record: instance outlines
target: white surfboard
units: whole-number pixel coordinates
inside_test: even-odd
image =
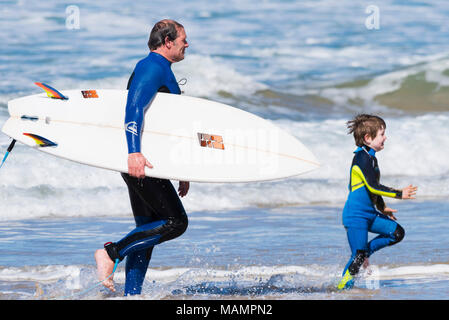
[[[314,155],[297,139],[266,120],[245,111],[220,103],[193,97],[162,93],[157,93],[145,115],[141,144],[142,153],[153,165],[154,169],[146,168],[146,176],[185,181],[206,182],[249,182],[274,180],[299,175],[317,168],[319,164]],[[124,120],[127,90],[98,90],[64,90],[59,92],[69,99],[64,100],[50,98],[44,93],[23,97],[9,101],[8,106],[10,117],[3,126],[2,131],[13,139],[47,153],[84,164],[122,172],[128,172],[127,161],[128,156]]]

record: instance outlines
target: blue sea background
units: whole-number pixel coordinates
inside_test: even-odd
[[[259,115],[296,136],[315,154],[322,164],[320,169],[304,175],[279,181],[247,184],[192,184],[188,195],[182,199],[189,216],[189,228],[181,237],[162,244],[155,249],[141,297],[123,297],[124,267],[120,265],[115,276],[118,292],[111,295],[99,286],[83,294],[78,294],[96,284],[94,253],[105,242],[118,240],[134,227],[126,188],[119,174],[59,159],[18,144],[0,171],[0,299],[306,299],[447,299],[449,295],[449,238],[448,234],[449,186],[449,60],[448,27],[449,9],[446,1],[258,1],[250,0],[228,1],[42,1],[18,1],[0,1],[0,127],[8,118],[7,102],[12,99],[41,92],[34,82],[45,82],[58,89],[124,89],[135,64],[148,53],[147,42],[150,29],[159,19],[172,18],[184,25],[190,46],[183,61],[172,66],[177,79],[187,78],[184,94],[223,102]],[[340,215],[347,195],[348,174],[354,148],[353,138],[346,133],[345,122],[360,112],[376,113],[387,121],[387,139],[385,149],[377,154],[384,184],[399,188],[413,183],[419,187],[417,199],[412,201],[386,199],[388,205],[397,210],[398,221],[406,230],[404,241],[374,254],[351,292],[335,292],[335,286],[350,254]],[[3,156],[11,140],[3,133],[0,137],[0,149]],[[377,11],[379,25],[372,29],[373,16]],[[80,20],[72,20],[78,11]]]

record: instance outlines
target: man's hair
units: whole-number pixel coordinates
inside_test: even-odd
[[[386,124],[384,120],[378,116],[366,114],[358,114],[354,119],[347,122],[346,125],[349,130],[348,134],[354,134],[355,144],[360,147],[365,144],[364,138],[367,133],[373,140],[376,136],[378,131],[386,128]]]
[[[181,24],[173,20],[164,19],[156,23],[152,29],[149,37],[148,46],[150,50],[154,50],[165,44],[167,36],[170,41],[174,41],[178,36],[178,28],[185,28]]]

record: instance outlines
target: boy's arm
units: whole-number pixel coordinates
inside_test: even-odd
[[[386,205],[382,197],[380,196],[378,196],[376,200],[376,207],[379,211],[383,212],[386,206]]]
[[[402,196],[402,190],[400,190],[386,186],[379,184],[382,189],[385,190],[389,190],[391,192],[398,194],[397,198],[401,198]]]
[[[385,196],[393,198],[402,198],[402,191],[398,190],[388,187],[379,184],[377,180],[375,171],[372,163],[372,159],[367,155],[361,154],[356,160],[352,168],[352,170],[364,184],[369,191],[370,192],[379,196]]]

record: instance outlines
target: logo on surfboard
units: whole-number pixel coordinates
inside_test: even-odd
[[[199,142],[201,147],[205,147],[217,149],[224,150],[224,145],[222,136],[202,133],[197,133],[198,135]]]
[[[97,94],[96,90],[85,90],[80,92],[82,93],[82,94],[84,98],[98,98],[98,94]]]

